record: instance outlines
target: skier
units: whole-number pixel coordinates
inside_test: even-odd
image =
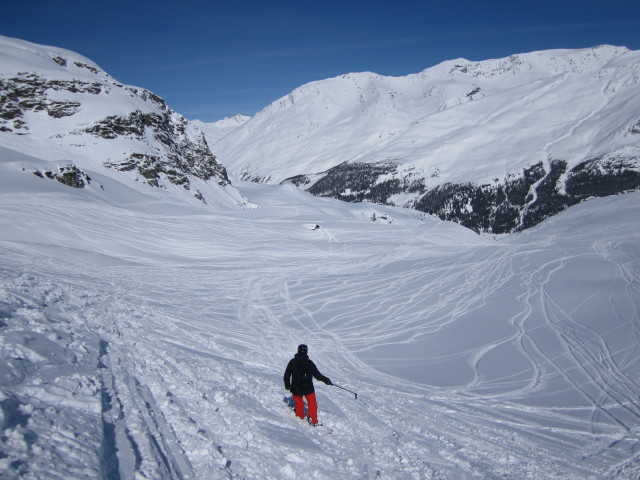
[[[328,385],[332,385],[331,380],[320,373],[313,361],[308,356],[308,347],[303,344],[298,346],[298,351],[288,364],[285,371],[284,378],[285,389],[291,391],[294,401],[295,415],[304,420],[304,402],[303,397],[306,397],[308,411],[309,423],[315,426],[318,424],[317,411],[318,410],[313,383],[313,377],[323,382]]]

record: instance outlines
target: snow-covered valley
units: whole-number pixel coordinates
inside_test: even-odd
[[[0,469],[3,478],[197,478],[293,479],[302,478],[537,478],[637,478],[640,472],[640,229],[639,192],[585,202],[523,233],[497,238],[477,235],[462,227],[408,210],[316,198],[291,186],[240,184],[238,190],[261,209],[219,211],[133,196],[117,203],[106,198],[99,188],[73,189],[19,170],[20,155],[3,149],[0,196],[0,252],[1,424]],[[358,393],[358,398],[335,387],[316,385],[323,427],[313,429],[294,416],[281,378],[287,362],[300,342],[309,344],[311,358],[333,382]],[[105,191],[118,191],[114,181],[104,177]]]

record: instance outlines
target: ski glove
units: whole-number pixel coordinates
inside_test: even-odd
[[[327,379],[327,381],[325,381],[325,384],[330,386],[333,385],[330,379]]]

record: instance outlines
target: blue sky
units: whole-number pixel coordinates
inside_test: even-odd
[[[432,1],[372,0],[272,1],[268,0],[184,1],[39,1],[4,2],[0,16],[0,34],[73,50],[89,57],[121,82],[146,88],[163,97],[172,108],[188,118],[212,121],[238,113],[252,115],[302,84],[351,72],[367,71],[396,76],[419,72],[442,61],[461,57],[476,60],[502,57],[517,53],[556,48],[583,48],[607,43],[640,50],[640,0],[586,0]]]

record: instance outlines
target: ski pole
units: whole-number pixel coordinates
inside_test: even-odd
[[[332,385],[348,392],[352,394],[354,394],[356,400],[358,397],[357,393],[347,389],[341,386],[337,385],[334,383]]]

